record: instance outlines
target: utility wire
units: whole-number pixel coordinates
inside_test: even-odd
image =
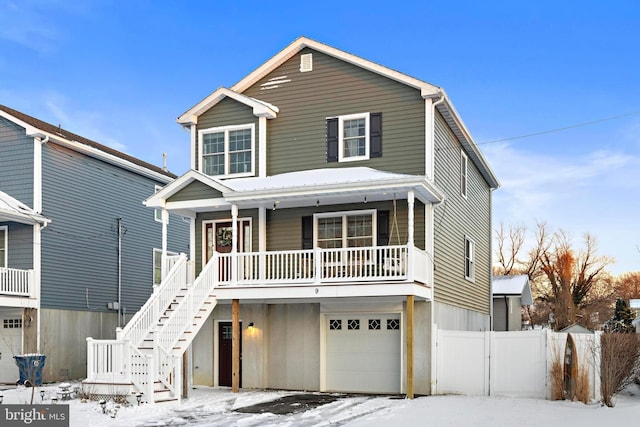
[[[582,127],[599,123],[613,120],[634,115],[640,114],[640,111],[637,111],[590,121],[577,124],[549,130],[541,131],[529,134],[522,135],[513,137],[504,138],[477,143],[477,145],[482,145],[513,140],[520,139],[546,134],[553,133],[575,128]]]

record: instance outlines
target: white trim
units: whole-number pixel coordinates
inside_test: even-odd
[[[196,258],[196,218],[194,217],[190,217],[189,220],[189,224],[190,232],[189,230],[190,242],[190,246],[189,244],[190,252],[190,257],[189,255],[190,260],[195,260]]]
[[[460,193],[466,200],[468,193],[468,186],[469,182],[468,175],[468,156],[462,149],[460,152],[461,155],[460,160]]]
[[[191,154],[190,165],[190,169],[195,170],[197,167],[196,163],[197,129],[197,125],[195,124],[191,124],[190,127],[190,150]]]
[[[259,122],[258,153],[259,161],[258,172],[258,176],[263,178],[267,176],[267,121],[266,117],[260,117]]]
[[[215,234],[215,224],[220,223],[233,223],[233,219],[231,218],[208,220],[203,220],[201,223],[201,246],[202,250],[201,257],[202,266],[204,267],[207,262],[207,241],[206,230],[208,224],[212,224],[214,232]],[[245,220],[249,222],[249,242],[244,242],[244,252],[252,252],[253,226],[253,221],[252,217],[236,217],[236,225],[238,222],[242,224]]]
[[[224,163],[225,173],[220,175],[209,175],[207,176],[225,178],[247,177],[255,175],[256,166],[255,163],[256,154],[255,139],[255,123],[249,123],[251,124],[236,125],[215,127],[198,130],[198,171],[203,174],[208,175],[203,170],[203,139],[204,135],[214,133],[224,133]],[[251,134],[251,168],[249,172],[234,173],[230,173],[229,131],[245,130],[250,128]]]
[[[425,174],[429,180],[434,180],[434,171],[435,139],[435,121],[433,103],[433,98],[425,98],[424,103],[425,101]]]
[[[163,222],[162,219],[162,210],[157,208],[155,209],[154,210],[154,220],[161,223]],[[161,190],[164,187],[159,185],[154,185],[154,194]]]
[[[0,232],[4,231],[4,258],[2,267],[8,268],[8,226],[0,226]]]
[[[464,235],[464,247],[463,251],[464,257],[464,276],[466,280],[473,282],[475,281],[475,242],[470,236]],[[467,262],[469,262],[469,275],[467,275]],[[469,253],[467,253],[467,247],[469,247]]]
[[[362,113],[338,116],[338,162],[348,162],[353,161],[368,160],[370,156],[370,112]],[[345,157],[344,152],[344,121],[361,119],[365,118],[365,154],[361,156],[353,156]]]
[[[155,275],[157,266],[156,265],[156,254],[159,253],[160,255],[160,266],[157,268],[160,268],[160,272],[161,280],[162,282],[162,259],[163,249],[154,248],[152,249],[153,253],[153,257],[152,266],[153,264],[152,273],[152,285],[158,285],[161,283],[155,283]],[[178,255],[178,253],[169,251],[167,251],[166,254],[168,256],[173,256]]]
[[[313,247],[318,248],[318,218],[342,218],[342,226],[343,230],[342,241],[342,248],[347,248],[348,246],[347,218],[350,216],[363,215],[371,215],[372,219],[372,245],[373,247],[377,246],[377,209],[369,209],[365,210],[361,210],[341,211],[316,213],[313,216]]]
[[[294,41],[258,68],[234,85],[231,90],[241,93],[272,71],[305,48],[308,47],[314,50],[334,57],[415,88],[420,89],[422,97],[434,96],[440,88],[420,80],[373,62],[313,40],[305,37],[300,37]]]
[[[34,137],[34,167],[33,174],[34,172],[33,197],[33,209],[36,213],[41,214],[42,212],[42,141],[39,139]]]

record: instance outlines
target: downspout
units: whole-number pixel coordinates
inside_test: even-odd
[[[34,209],[38,214],[42,214],[42,150],[39,146],[34,153],[34,184],[34,199],[33,201]],[[37,260],[38,265],[37,270],[37,283],[38,288],[36,320],[36,352],[41,353],[41,280],[41,255],[38,255]],[[42,224],[36,225],[37,229],[35,230],[36,236],[33,237],[36,241],[34,246],[39,252],[41,245],[41,232],[48,225],[47,221]],[[45,135],[43,139],[39,141],[40,146],[49,142],[49,135]]]
[[[429,251],[431,252],[432,266],[430,274],[431,280],[432,298],[430,312],[431,337],[430,360],[430,374],[431,378],[430,387],[430,394],[434,395],[436,391],[436,351],[437,329],[435,323],[435,224],[434,217],[435,211],[432,206],[431,211],[429,228],[432,234],[430,241],[430,246]],[[444,93],[439,92],[439,99],[431,104],[431,125],[430,127],[431,151],[430,155],[432,156],[431,167],[429,171],[425,170],[425,174],[429,173],[433,184],[435,182],[435,110],[437,105],[442,103],[445,99]]]
[[[118,303],[118,327],[122,327],[121,320],[122,315],[121,296],[121,273],[122,269],[121,264],[122,242],[122,218],[117,218],[117,224],[118,246],[118,257],[117,276],[118,295],[117,299]]]

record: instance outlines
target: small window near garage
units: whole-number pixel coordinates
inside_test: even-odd
[[[359,330],[360,328],[360,320],[358,319],[351,319],[349,320],[348,321],[348,330]]]
[[[22,319],[20,318],[16,318],[12,319],[3,319],[3,328],[6,329],[18,329],[22,328]]]
[[[387,330],[399,330],[400,328],[400,323],[398,319],[387,319]]]
[[[331,319],[329,322],[329,329],[332,330],[341,330],[342,328],[342,323],[341,319]]]
[[[371,330],[380,330],[381,328],[381,323],[380,319],[369,319],[368,322],[368,329]]]

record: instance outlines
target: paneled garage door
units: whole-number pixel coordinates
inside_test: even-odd
[[[19,370],[13,358],[13,354],[20,354],[21,350],[22,334],[22,318],[19,316],[8,318],[0,318],[0,383],[11,383],[15,384],[19,377]]]
[[[333,315],[329,314],[325,315],[326,329],[326,391],[378,393],[386,393],[395,394],[400,393],[401,375],[401,333],[400,314],[345,314]]]

